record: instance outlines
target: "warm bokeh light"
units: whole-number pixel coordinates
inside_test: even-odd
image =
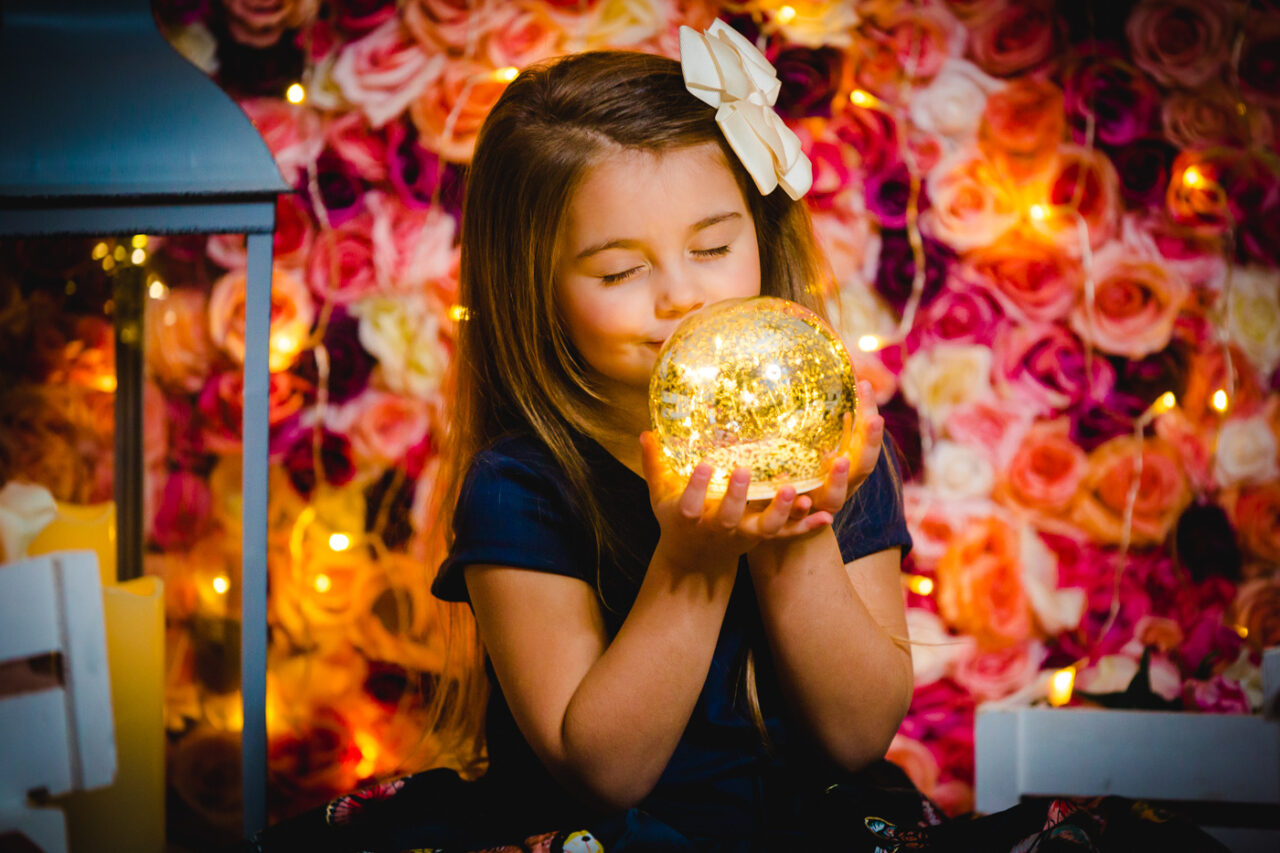
[[[519,73],[519,69],[513,66],[508,66],[494,71],[494,78],[499,81],[509,83],[515,80]]]
[[[1243,625],[1234,625],[1235,630],[1241,639],[1247,639],[1249,634],[1248,628]]]
[[[322,593],[328,592],[332,587],[332,579],[326,574],[320,573],[314,578],[313,585],[316,591]]]
[[[1072,695],[1075,675],[1075,669],[1069,667],[1056,671],[1053,675],[1050,683],[1049,702],[1053,707],[1059,707],[1068,703]]]
[[[114,373],[104,373],[96,376],[92,379],[91,383],[93,387],[102,392],[111,393],[117,389],[117,380]]]
[[[296,104],[300,104],[304,102],[306,98],[306,92],[304,87],[299,83],[293,83],[287,89],[285,95],[286,99],[291,103]]]
[[[871,334],[860,336],[857,343],[859,349],[864,352],[871,352],[878,351],[882,345],[882,341],[878,336]]]
[[[870,107],[875,101],[874,96],[862,89],[856,89],[850,95],[850,101],[855,105],[861,107]]]
[[[109,249],[105,242],[98,242],[93,249],[91,255],[94,260],[101,260],[107,257]]]
[[[456,322],[460,322],[469,319],[469,310],[464,306],[455,304],[449,308],[448,314],[450,319]]]
[[[1168,391],[1164,393],[1153,403],[1151,408],[1154,414],[1162,414],[1171,410],[1176,406],[1176,397],[1173,392]]]
[[[376,769],[378,754],[380,750],[380,744],[372,735],[356,730],[353,734],[353,740],[360,754],[360,758],[355,769],[356,775],[362,779],[372,775]]]
[[[1032,219],[1038,221],[1045,221],[1048,217],[1048,208],[1042,204],[1033,204],[1029,210],[1029,214]]]
[[[931,578],[920,575],[904,575],[904,582],[911,591],[919,595],[926,596],[930,595],[934,589],[934,582]]]
[[[1211,400],[1211,404],[1214,409],[1221,413],[1227,410],[1229,403],[1228,395],[1224,389],[1218,389],[1213,394]]]
[[[776,15],[776,20],[780,23],[785,25],[791,22],[796,16],[796,12],[795,8],[789,5],[785,5],[780,8]]]
[[[1202,173],[1194,166],[1190,166],[1182,173],[1182,181],[1186,186],[1193,187],[1201,185],[1204,179]]]
[[[137,234],[132,237],[131,244],[133,248],[143,249],[147,247],[148,239],[145,234]]]
[[[151,282],[148,289],[149,296],[153,299],[158,300],[163,300],[168,296],[169,290],[167,286],[161,281],[157,279]]]
[[[218,575],[212,581],[212,585],[215,592],[221,595],[227,593],[230,587],[230,582],[228,577],[223,575]]]
[[[140,248],[135,248],[130,255],[130,259],[133,264],[138,265],[142,264],[146,258],[146,253],[144,249]]]
[[[331,550],[338,552],[347,550],[351,545],[351,539],[347,534],[341,533],[333,533],[329,538],[328,543]]]

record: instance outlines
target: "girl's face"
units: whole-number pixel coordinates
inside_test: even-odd
[[[684,317],[702,307],[724,299],[759,295],[761,287],[760,263],[754,222],[736,180],[716,143],[705,144],[658,153],[619,149],[591,167],[571,202],[557,245],[556,299],[569,336],[583,359],[604,383],[616,406],[639,406],[647,397],[648,381],[660,347]]]

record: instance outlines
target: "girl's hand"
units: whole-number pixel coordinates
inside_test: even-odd
[[[829,460],[827,473],[823,483],[807,495],[812,503],[812,510],[835,514],[873,471],[880,456],[885,422],[878,412],[871,383],[862,379],[858,383],[859,411],[856,426],[850,413],[844,416],[844,431],[839,445]]]
[[[696,466],[687,484],[683,485],[666,467],[657,440],[650,431],[640,435],[643,472],[649,487],[651,503],[662,531],[663,544],[682,564],[692,567],[710,566],[717,560],[734,560],[762,540],[798,537],[832,522],[832,514],[822,510],[811,512],[807,498],[798,502],[794,487],[784,487],[770,501],[759,508],[748,506],[747,495],[750,478],[750,469],[739,468],[732,472],[726,492],[720,499],[708,498],[707,491],[713,472],[712,466],[704,462]]]

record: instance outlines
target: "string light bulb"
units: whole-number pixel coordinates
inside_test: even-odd
[[[857,344],[860,351],[868,353],[878,351],[882,346],[882,342],[880,338],[873,334],[867,334],[859,337]]]
[[[147,235],[143,234],[136,234],[131,239],[131,247],[138,249],[144,249],[147,247],[148,241]]]
[[[451,320],[455,322],[461,322],[469,319],[470,315],[468,310],[464,305],[455,304],[450,307],[448,311],[448,315]]]
[[[1172,391],[1166,391],[1158,397],[1151,407],[1153,414],[1158,415],[1163,414],[1173,409],[1176,405],[1176,397]]]
[[[849,96],[851,102],[856,106],[867,108],[873,107],[877,99],[868,92],[862,89],[855,89]]]
[[[306,91],[302,84],[295,82],[288,87],[285,93],[286,99],[293,104],[300,104],[304,102],[306,98]]]
[[[919,595],[926,596],[930,595],[934,589],[934,582],[931,578],[920,575],[904,575],[904,582],[911,591]]]
[[[110,250],[105,242],[98,242],[93,249],[91,255],[94,260],[102,260],[108,256]]]
[[[155,279],[150,284],[148,288],[149,297],[155,300],[162,300],[168,297],[169,289],[160,279]],[[172,325],[170,322],[166,325]]]
[[[793,21],[797,13],[795,8],[789,5],[785,5],[780,8],[776,14],[776,20],[781,24],[785,25]]]
[[[329,591],[332,587],[332,579],[326,574],[322,573],[316,575],[313,581],[313,586],[316,591],[323,594]]]
[[[333,534],[329,537],[328,542],[330,549],[336,552],[341,552],[346,550],[351,547],[351,539],[347,534],[338,532]]]
[[[1218,389],[1213,394],[1211,400],[1211,404],[1214,409],[1220,413],[1226,412],[1229,402],[1227,392],[1223,389]]]
[[[1200,185],[1204,182],[1204,177],[1197,167],[1193,166],[1189,166],[1183,172],[1181,178],[1183,184],[1190,187],[1195,187]]]
[[[1071,698],[1074,686],[1075,672],[1074,668],[1068,667],[1056,671],[1051,678],[1049,689],[1049,704],[1054,707],[1060,707],[1067,704]]]
[[[144,249],[140,248],[134,248],[130,256],[131,262],[135,265],[141,265],[146,260],[146,253]]]
[[[495,70],[493,75],[495,79],[501,82],[508,83],[514,81],[519,74],[519,69],[513,66],[509,66]]]
[[[1042,222],[1048,219],[1049,214],[1049,210],[1044,204],[1032,204],[1028,211],[1031,219],[1038,222]]]
[[[212,579],[212,586],[215,592],[220,595],[226,594],[230,587],[230,581],[228,577],[224,575],[218,575]]]

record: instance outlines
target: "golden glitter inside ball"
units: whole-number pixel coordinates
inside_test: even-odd
[[[715,466],[709,494],[723,495],[731,471],[738,466],[752,469],[748,499],[770,498],[784,485],[792,485],[799,494],[822,483],[825,460],[840,443],[845,413],[856,413],[856,386],[851,360],[839,337],[822,319],[801,305],[779,298],[762,296],[722,301],[689,317],[679,325],[660,350],[650,382],[649,399],[652,427],[672,472],[686,478],[703,459]]]

